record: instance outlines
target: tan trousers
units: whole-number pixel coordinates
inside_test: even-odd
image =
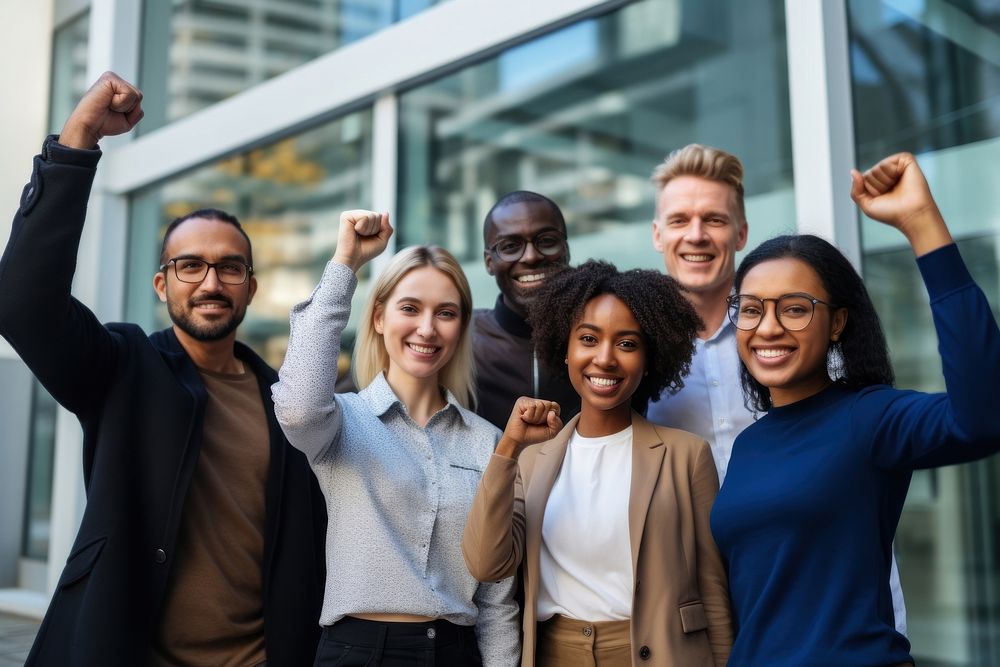
[[[540,667],[631,667],[630,622],[625,621],[587,622],[556,615],[537,625],[536,664]]]

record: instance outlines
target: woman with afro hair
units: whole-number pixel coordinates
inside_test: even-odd
[[[465,529],[462,546],[470,572],[480,581],[496,581],[512,575],[523,565],[523,667],[593,664],[602,667],[648,664],[725,665],[732,641],[728,593],[723,564],[710,533],[709,518],[719,481],[708,444],[692,434],[651,424],[636,412],[663,391],[680,388],[693,351],[693,341],[701,322],[673,279],[649,270],[618,271],[612,264],[590,260],[547,281],[528,315],[541,361],[566,376],[581,398],[581,413],[560,429],[559,406],[549,401],[520,398],[482,478]]]

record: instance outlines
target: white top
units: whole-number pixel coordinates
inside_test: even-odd
[[[449,391],[446,405],[422,426],[416,425],[382,373],[357,394],[334,394],[340,336],[347,322],[356,281],[353,271],[331,260],[311,297],[291,310],[291,336],[278,383],[272,386],[276,416],[289,442],[307,456],[326,500],[328,519],[326,548],[327,576],[320,625],[330,626],[346,615],[398,613],[442,618],[458,625],[474,626],[484,667],[514,667],[521,660],[516,605],[512,600],[513,577],[497,583],[479,583],[468,573],[461,550],[461,534],[479,482],[500,433],[491,423],[460,406]]]
[[[543,520],[540,556],[540,582],[536,616],[541,622],[556,614],[591,622],[631,619],[634,587],[628,515],[632,470],[632,426],[624,430],[609,436],[594,438],[581,437],[575,430],[568,444],[564,461],[548,499]]]

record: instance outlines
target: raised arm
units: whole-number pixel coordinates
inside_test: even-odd
[[[471,508],[462,539],[462,547],[467,566],[473,577],[484,582],[497,581],[514,575],[524,556],[525,530],[524,494],[517,459],[528,445],[550,439],[558,433],[562,426],[557,402],[521,397],[516,402],[505,430],[485,470]]]
[[[290,443],[305,453],[310,461],[314,461],[338,439],[341,425],[341,413],[336,400],[335,389],[341,335],[350,315],[351,298],[357,285],[355,272],[385,249],[392,231],[387,214],[360,210],[342,212],[337,246],[334,257],[327,265],[320,281],[309,298],[292,309],[290,317],[291,330],[287,352],[279,373],[279,381],[272,388],[276,417]]]
[[[882,466],[907,468],[930,467],[972,460],[1000,450],[1000,427],[995,417],[1000,411],[1000,394],[993,385],[1000,374],[1000,332],[987,300],[965,266],[914,157],[906,152],[885,158],[863,175],[853,171],[852,197],[869,217],[900,230],[911,244],[928,291],[941,355],[947,394],[922,394],[915,392],[873,392],[867,399],[868,409],[855,412],[864,422],[854,426],[871,438],[873,458]]]
[[[142,117],[141,91],[111,72],[106,73],[88,90],[72,113],[58,138],[49,138],[34,162],[31,181],[25,189],[0,266],[0,335],[7,339],[31,370],[62,405],[81,416],[97,403],[114,371],[117,355],[123,352],[89,309],[70,295],[89,196],[100,153],[96,145],[100,138],[129,131]]]

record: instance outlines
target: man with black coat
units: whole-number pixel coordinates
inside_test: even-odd
[[[101,138],[129,131],[142,118],[141,92],[112,73],[105,73],[80,101],[58,137],[49,137],[36,159],[0,265],[0,332],[53,396],[81,421],[87,503],[79,532],[26,664],[43,666],[173,664],[294,666],[311,664],[319,634],[318,618],[324,584],[325,511],[307,460],[286,442],[274,418],[269,388],[278,376],[234,336],[256,289],[250,241],[234,217],[211,208],[177,219],[167,230],[153,288],[167,307],[174,326],[148,336],[134,323],[100,324],[88,308],[71,296],[71,285]]]

